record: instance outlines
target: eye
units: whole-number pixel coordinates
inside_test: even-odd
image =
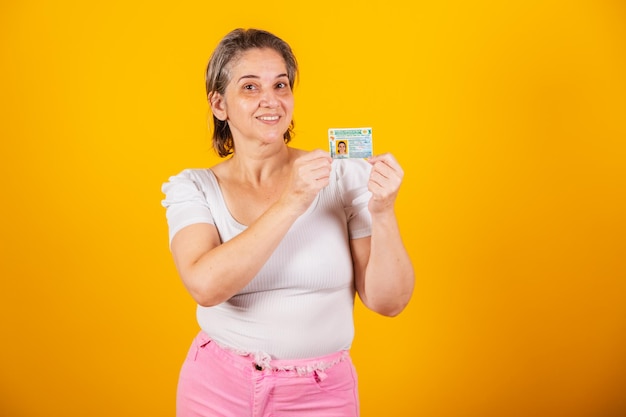
[[[289,84],[285,82],[279,82],[276,84],[276,88],[281,89],[287,89],[289,88]]]
[[[245,84],[243,87],[244,90],[254,90],[256,87],[252,84]]]

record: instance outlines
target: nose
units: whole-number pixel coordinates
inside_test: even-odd
[[[271,89],[266,89],[265,91],[264,89],[262,96],[261,95],[260,106],[263,107],[270,108],[274,108],[278,106],[278,100],[275,92]]]

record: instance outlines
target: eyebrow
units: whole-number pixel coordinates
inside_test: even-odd
[[[245,75],[241,76],[238,80],[238,82],[244,79],[259,79],[260,77],[256,75],[248,74],[250,75]],[[275,77],[277,79],[285,77],[288,78],[288,74],[284,73],[280,74]]]

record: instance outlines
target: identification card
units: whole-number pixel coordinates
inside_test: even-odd
[[[335,159],[350,158],[368,158],[372,156],[372,127],[366,127],[364,128],[332,128],[328,130],[330,153],[331,157]]]

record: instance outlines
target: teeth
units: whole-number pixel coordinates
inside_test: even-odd
[[[268,121],[272,121],[280,119],[279,118],[279,116],[262,116],[258,118],[261,120]]]

